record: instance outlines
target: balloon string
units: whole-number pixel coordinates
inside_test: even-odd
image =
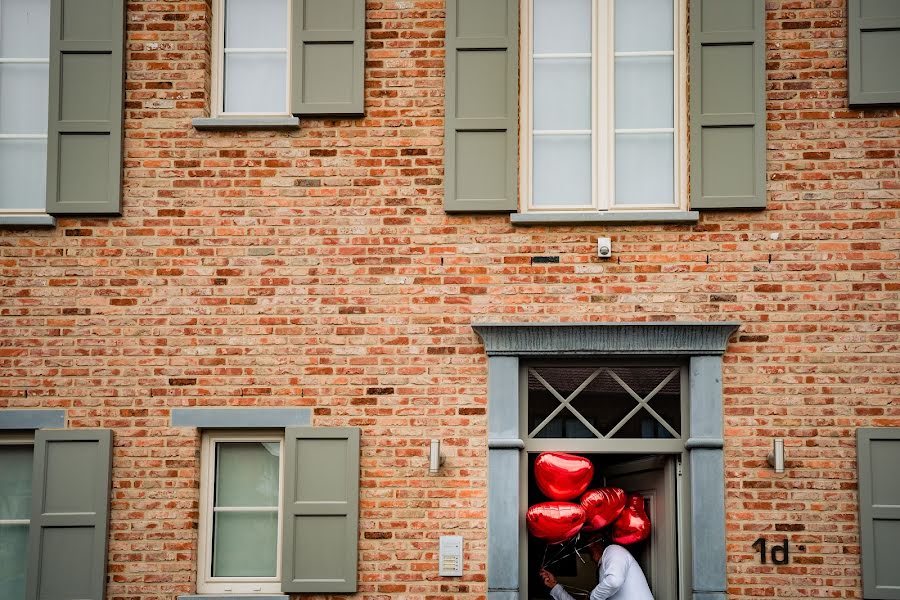
[[[580,536],[580,531],[575,537],[560,544],[559,548],[553,556],[552,556],[550,561],[543,564],[542,568],[550,564],[552,564],[561,560],[560,554],[566,551],[567,545],[571,542],[573,542],[573,548],[576,544]],[[571,556],[571,553],[566,555],[567,556]],[[546,546],[545,549],[546,552]]]
[[[544,567],[549,566],[566,558],[575,554],[579,553],[580,550],[583,550],[599,542],[601,540],[595,540],[591,542],[580,548],[575,548],[574,551],[569,553],[562,556],[555,557],[550,561],[545,564]]]

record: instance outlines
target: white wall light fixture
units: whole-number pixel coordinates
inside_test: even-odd
[[[440,452],[441,443],[439,439],[432,439],[430,443],[429,470],[429,475],[437,475],[443,462],[444,462]]]
[[[785,455],[784,438],[774,438],[773,443],[773,450],[767,455],[767,461],[774,469],[775,473],[784,473],[785,469]]]

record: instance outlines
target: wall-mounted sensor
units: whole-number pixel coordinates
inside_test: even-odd
[[[611,238],[598,238],[597,249],[598,257],[603,258],[610,258],[612,255],[612,251]]]

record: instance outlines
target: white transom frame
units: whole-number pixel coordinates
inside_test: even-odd
[[[673,0],[674,19],[673,51],[631,52],[614,52],[614,0],[592,0],[591,130],[539,131],[537,135],[580,135],[591,133],[591,193],[592,203],[587,205],[547,205],[536,207],[533,202],[533,137],[535,133],[533,125],[533,47],[534,39],[533,0],[520,0],[520,113],[519,117],[520,160],[519,171],[520,211],[525,212],[569,212],[663,210],[687,210],[688,180],[687,124],[688,108],[687,96],[688,82],[686,53],[687,43],[687,0]],[[615,94],[614,81],[616,56],[673,56],[673,128],[614,129]],[[615,202],[615,140],[617,134],[638,134],[643,133],[673,133],[673,171],[674,203],[619,204]],[[583,55],[574,53],[554,56],[569,58]]]
[[[595,368],[590,375],[567,396],[563,397],[538,371],[539,367],[529,366],[526,373],[535,378],[559,401],[559,405],[546,417],[528,433],[528,438],[533,439],[558,415],[566,408],[598,439],[609,440],[643,408],[658,422],[666,429],[673,439],[681,439],[682,434],[675,430],[649,403],[670,381],[681,373],[681,367],[672,366],[670,371],[647,395],[642,396],[633,390],[615,371],[615,367],[609,367],[603,366]],[[590,383],[605,371],[630,397],[636,401],[636,405],[605,435],[598,430],[571,404]]]

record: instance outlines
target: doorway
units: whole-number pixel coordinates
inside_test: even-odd
[[[644,498],[645,510],[652,524],[650,538],[627,547],[643,570],[656,600],[678,600],[682,598],[683,544],[679,537],[682,506],[682,458],[684,453],[687,370],[681,365],[645,364],[601,364],[531,365],[523,367],[520,382],[520,398],[526,398],[520,414],[523,431],[527,432],[522,473],[523,506],[521,536],[522,557],[520,565],[522,597],[536,600],[550,597],[538,574],[544,564],[575,599],[586,598],[598,579],[597,569],[586,547],[588,536],[563,545],[549,545],[527,533],[524,522],[524,510],[537,503],[547,501],[535,484],[534,461],[543,451],[562,451],[587,458],[594,465],[594,477],[588,488],[617,487]]]
[[[649,539],[626,547],[642,568],[655,600],[679,600],[681,554],[678,533],[680,495],[680,456],[676,455],[580,454],[591,460],[595,467],[595,476],[588,489],[603,487],[619,487],[644,499],[645,510],[652,524]],[[549,545],[526,534],[527,564],[524,568],[527,581],[524,597],[535,600],[549,598],[548,592],[537,575],[543,565],[557,576],[558,581],[576,598],[580,598],[577,591],[587,591],[596,586],[598,580],[597,567],[586,548],[587,537],[562,545]],[[533,477],[529,477],[526,502],[529,506],[546,500],[538,489]],[[530,453],[528,457],[529,470],[533,473],[533,465],[538,453]]]

